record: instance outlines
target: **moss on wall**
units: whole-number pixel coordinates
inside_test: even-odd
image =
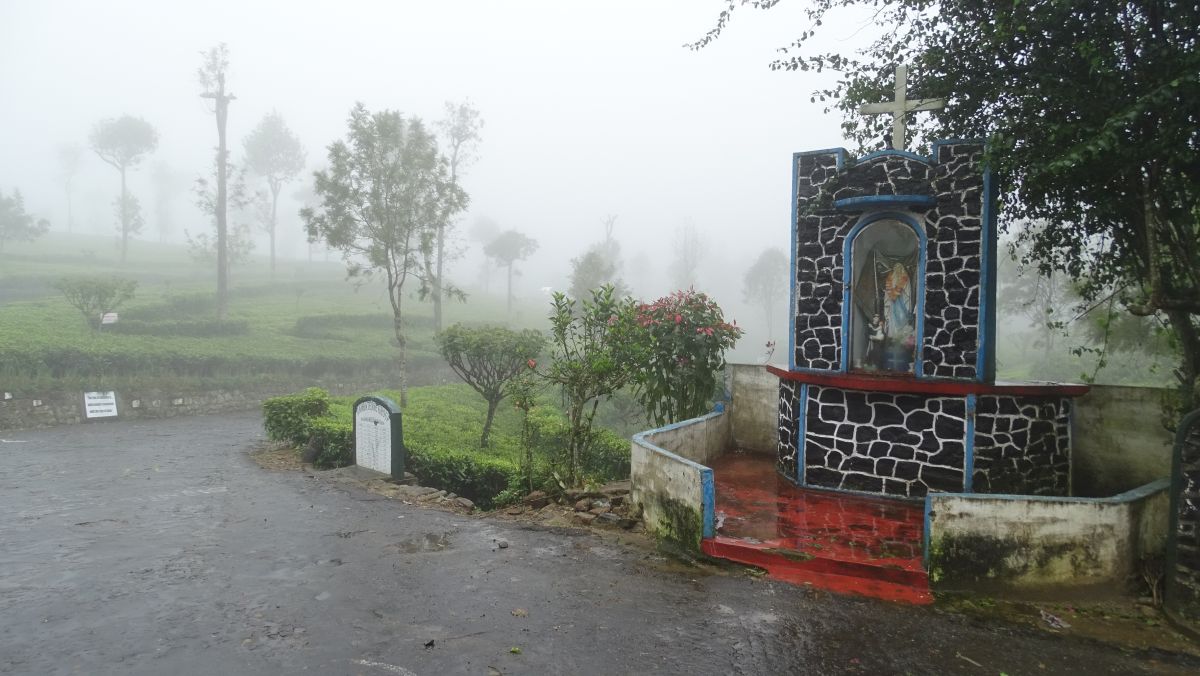
[[[700,510],[679,500],[667,497],[656,497],[656,511],[659,515],[654,531],[656,536],[670,544],[692,552],[699,552],[703,533],[703,516]]]
[[[1030,586],[1050,585],[1066,579],[1083,580],[1104,575],[1100,554],[1092,544],[1084,541],[1054,542],[1034,542],[1028,538],[1014,537],[995,537],[971,533],[943,535],[930,543],[929,577],[932,583],[944,589],[960,589],[1009,583]]]

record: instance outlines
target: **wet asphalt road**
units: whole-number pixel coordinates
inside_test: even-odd
[[[646,551],[575,531],[556,532],[412,507],[301,473],[263,471],[246,453],[261,437],[259,416],[250,414],[82,425],[0,436],[0,561],[0,674],[398,674],[899,674],[1198,673],[1200,663],[1127,654],[1104,645],[985,623],[938,611],[830,596],[737,574],[700,576]]]

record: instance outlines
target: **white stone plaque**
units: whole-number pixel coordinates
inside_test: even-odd
[[[101,319],[101,325],[108,325],[117,323],[119,320],[119,314],[115,312],[111,312],[102,314]]]
[[[118,416],[115,392],[111,391],[105,392],[84,392],[84,401],[85,417],[88,419],[110,417]]]
[[[392,434],[390,413],[387,408],[376,402],[368,400],[358,403],[355,409],[355,461],[357,465],[387,474],[391,474],[392,446]]]

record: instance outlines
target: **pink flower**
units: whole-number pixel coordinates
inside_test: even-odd
[[[675,318],[675,323],[677,324],[681,323],[682,319],[682,317],[680,314],[676,314],[674,320]]]
[[[536,368],[536,361],[533,359],[528,359],[527,364],[528,368],[532,369]]]

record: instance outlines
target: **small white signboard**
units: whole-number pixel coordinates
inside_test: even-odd
[[[392,434],[390,413],[387,408],[377,402],[368,400],[358,403],[355,409],[355,461],[357,465],[391,475],[392,443]]]
[[[119,317],[118,313],[114,312],[111,312],[102,314],[101,321],[101,325],[106,325],[118,323]]]
[[[113,391],[106,392],[84,392],[84,401],[85,417],[88,419],[110,417],[114,417],[118,415],[116,397]]]

